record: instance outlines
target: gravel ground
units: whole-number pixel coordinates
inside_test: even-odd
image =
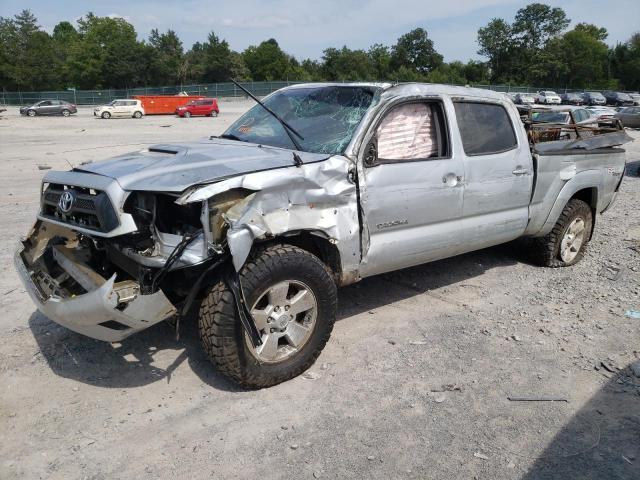
[[[220,132],[251,104],[223,101],[219,118],[152,117],[104,121],[92,118],[88,108],[72,118],[20,118],[12,108],[0,118],[0,212],[3,230],[0,240],[0,295],[2,306],[0,361],[0,479],[248,478],[595,479],[640,479],[640,370],[635,377],[630,365],[640,358],[640,319],[625,316],[626,310],[640,310],[640,170],[640,163],[630,163],[615,207],[597,219],[596,232],[584,261],[570,269],[543,269],[527,263],[526,246],[515,243],[368,279],[340,291],[339,318],[329,344],[309,373],[275,388],[243,392],[215,372],[200,349],[194,325],[186,325],[179,342],[166,324],[158,325],[119,344],[100,343],[63,329],[36,312],[13,270],[12,257],[16,238],[28,230],[37,209],[41,166],[65,169],[82,161],[105,158],[156,143],[195,139]],[[512,402],[508,396],[558,397],[567,402]],[[628,162],[640,161],[640,141],[628,146]]]

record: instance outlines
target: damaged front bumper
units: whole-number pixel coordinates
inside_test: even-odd
[[[21,242],[14,256],[15,267],[26,290],[36,305],[39,311],[53,321],[75,332],[100,340],[111,342],[119,341],[174,315],[177,311],[161,290],[149,295],[141,295],[138,283],[130,280],[116,283],[116,273],[107,280],[88,270],[86,266],[67,258],[57,262],[67,274],[85,285],[86,293],[68,296],[54,293],[61,291],[56,279],[51,276],[42,262],[29,262],[24,254],[25,245]]]

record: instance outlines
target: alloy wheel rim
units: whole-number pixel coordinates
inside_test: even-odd
[[[562,239],[560,247],[560,257],[564,262],[568,263],[574,260],[578,254],[582,245],[583,245],[585,236],[585,221],[581,218],[575,218],[570,224],[566,230]]]
[[[305,283],[295,280],[285,280],[270,287],[260,294],[257,301],[252,305],[251,312],[263,343],[258,348],[254,348],[246,334],[245,338],[248,349],[255,358],[263,363],[280,363],[300,351],[310,338],[316,324],[318,307],[317,300],[311,289]]]

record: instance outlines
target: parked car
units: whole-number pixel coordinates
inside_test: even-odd
[[[582,96],[580,94],[576,93],[565,93],[560,95],[562,103],[562,104],[569,105],[573,105],[580,106],[584,104],[584,100]]]
[[[602,106],[606,105],[606,98],[599,92],[583,92],[582,95],[585,104],[591,106]]]
[[[631,93],[627,94],[632,98],[633,101],[635,106],[640,106],[640,93]]]
[[[536,99],[533,95],[526,93],[518,93],[515,98],[515,103],[521,105],[531,105],[535,104]]]
[[[28,106],[21,107],[19,111],[21,115],[26,115],[32,117],[39,115],[61,115],[67,117],[78,112],[76,105],[60,100],[53,99],[51,100],[43,100]]]
[[[118,341],[175,315],[186,321],[194,305],[203,349],[218,370],[245,387],[268,387],[299,375],[313,364],[328,340],[336,318],[337,288],[376,275],[526,237],[537,238],[530,250],[541,265],[564,268],[581,261],[593,230],[595,217],[613,204],[625,168],[624,137],[618,132],[586,138],[578,145],[560,142],[531,144],[516,107],[499,93],[486,90],[430,84],[321,84],[291,85],[264,98],[264,105],[255,105],[219,136],[189,143],[160,145],[102,162],[82,164],[69,171],[49,171],[43,179],[38,219],[15,255],[16,268],[30,296],[44,316],[79,333],[107,341]]]
[[[202,116],[217,116],[219,113],[218,103],[216,98],[206,98],[192,101],[175,109],[175,114],[181,117]]]
[[[145,113],[145,111],[140,100],[134,99],[117,99],[106,105],[96,107],[94,110],[94,116],[106,119],[113,117],[118,117],[141,118]]]
[[[537,123],[575,124],[591,126],[597,126],[598,121],[597,118],[589,109],[583,108],[560,107],[542,111],[536,111],[532,113],[532,120]]]
[[[617,112],[612,108],[604,106],[592,106],[585,108],[588,110],[600,121],[604,121],[613,119]]]
[[[553,104],[561,104],[561,99],[559,95],[552,91],[539,91],[537,97],[537,103],[550,105]]]
[[[605,91],[603,94],[606,100],[606,105],[621,106],[633,106],[634,101],[628,94],[621,92]]]
[[[623,126],[633,128],[640,128],[640,107],[636,106],[626,107],[623,108],[615,114],[615,118],[619,119],[623,125]]]

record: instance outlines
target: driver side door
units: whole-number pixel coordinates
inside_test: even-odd
[[[363,162],[363,172],[360,176],[360,197],[365,226],[361,272],[365,277],[455,255],[463,243],[456,240],[462,213],[464,185],[464,165],[461,157],[453,153],[448,122],[447,108],[441,99],[433,99],[400,103],[388,108],[374,125],[375,135],[364,150],[365,154],[377,148],[377,154]]]

